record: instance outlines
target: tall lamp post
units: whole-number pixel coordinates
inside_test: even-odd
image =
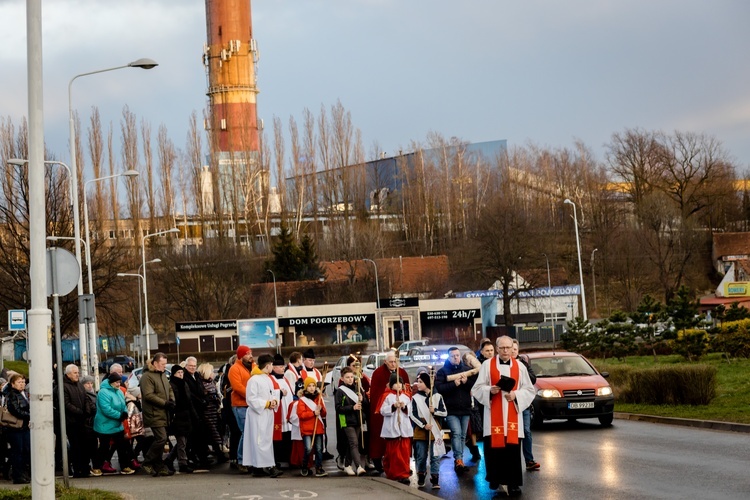
[[[599,248],[594,248],[591,254],[591,267],[592,277],[593,299],[593,303],[594,311],[597,311],[597,303],[596,292],[595,277],[594,256],[598,249]]]
[[[547,254],[543,253],[546,261],[546,265],[548,280],[548,305],[550,313],[552,320],[552,333],[553,349],[555,349],[555,316],[552,305],[551,277],[550,271],[549,260]]]
[[[362,260],[373,264],[375,272],[376,296],[377,297],[376,306],[376,335],[377,339],[378,349],[382,351],[385,344],[381,334],[380,321],[379,314],[379,302],[380,298],[379,289],[378,270],[377,265],[375,261],[371,259],[363,258]]]
[[[119,177],[126,177],[131,178],[140,175],[137,171],[131,169],[122,173],[96,178],[85,182],[84,187],[84,205],[85,249],[86,263],[88,271],[88,292],[93,298],[94,294],[93,285],[93,271],[91,261],[91,253],[89,221],[86,191],[88,184]],[[97,334],[96,321],[90,323],[89,334],[89,343],[90,351],[89,353],[91,364],[90,364],[94,377],[97,390],[99,386],[99,377],[96,376],[96,371],[98,367],[98,338]],[[85,336],[85,324],[84,326],[84,338]],[[80,249],[80,242],[78,246]]]
[[[143,335],[143,320],[141,288],[142,282],[144,278],[140,271],[142,264],[138,267],[138,273],[117,273],[117,277],[135,277],[139,278],[138,285],[139,316],[139,335]],[[139,346],[140,358],[141,366],[145,366],[143,351],[144,353],[143,346]],[[156,258],[146,262],[146,264],[162,262],[160,258]]]
[[[273,281],[274,296],[275,306],[275,314],[276,319],[278,316],[278,305],[277,296],[276,279],[274,271],[268,269],[267,271],[272,275]],[[277,331],[275,334],[276,340],[277,353],[280,353],[279,335]]]
[[[175,228],[171,229],[143,235],[142,240],[142,256],[143,278],[143,290],[145,319],[145,325],[144,325],[146,337],[146,358],[150,357],[150,328],[148,308],[147,285],[147,273],[145,253],[145,243],[146,239],[172,233],[179,233],[179,229]]]
[[[565,204],[569,204],[573,206],[574,214],[575,232],[576,236],[577,250],[579,273],[580,285],[581,289],[582,311],[582,316],[584,321],[587,321],[587,313],[585,293],[583,277],[582,271],[581,256],[581,251],[579,233],[579,229],[577,219],[577,211],[575,203],[569,199],[565,199],[564,202]]]
[[[145,69],[151,69],[159,65],[154,61],[145,57],[124,65],[83,73],[76,75],[69,81],[68,88],[69,120],[69,136],[71,157],[70,162],[71,168],[69,169],[72,187],[72,202],[74,210],[74,237],[75,255],[81,269],[77,287],[77,292],[79,297],[84,294],[82,270],[80,224],[78,190],[77,158],[74,117],[72,103],[72,85],[75,80],[82,77],[131,67]],[[86,343],[86,324],[79,321],[79,337],[82,372],[88,373],[88,365]],[[97,367],[96,360],[91,359],[92,372],[95,376]],[[96,346],[92,345],[93,351],[92,356],[96,357]],[[91,270],[89,264],[89,278],[91,275]],[[91,284],[88,291],[91,293]],[[84,203],[85,201],[85,190],[84,192]],[[88,223],[86,229],[88,234]]]
[[[82,272],[83,268],[81,259],[80,250],[81,239],[80,234],[79,210],[77,194],[76,176],[73,169],[63,162],[54,160],[43,161],[45,165],[58,165],[63,167],[68,173],[69,187],[73,217],[74,237],[55,237],[58,239],[69,239],[75,241],[74,245],[76,249],[76,260],[79,266],[78,284],[79,283],[78,295],[83,294],[82,285]],[[82,373],[89,374],[89,364],[87,344],[87,340],[85,332],[85,324],[79,323],[79,337],[80,363]],[[29,160],[17,159],[9,159],[8,164],[19,166],[25,166]],[[58,241],[49,238],[46,238],[51,241]]]

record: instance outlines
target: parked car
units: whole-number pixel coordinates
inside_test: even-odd
[[[370,354],[366,359],[362,368],[363,373],[369,378],[371,378],[374,371],[383,364],[387,352],[379,352]]]
[[[115,355],[104,360],[99,363],[99,369],[100,373],[108,373],[111,365],[116,363],[121,365],[124,372],[130,372],[134,369],[135,365],[135,361],[132,357],[125,355]]]
[[[407,356],[409,350],[414,347],[428,345],[429,343],[429,339],[422,339],[418,340],[403,341],[398,347],[397,354],[400,359]]]
[[[410,382],[414,383],[416,379],[417,375],[420,371],[429,371],[432,366],[436,371],[442,368],[449,355],[449,349],[453,347],[457,347],[463,356],[464,353],[473,351],[469,347],[459,344],[429,344],[413,347],[409,350],[406,356],[400,358],[402,362],[401,367],[408,373]]]
[[[143,372],[143,367],[139,367],[132,371],[128,377],[127,382],[128,387],[127,389],[128,393],[137,398],[141,398],[141,391],[139,383]],[[165,371],[168,378],[171,376],[171,369],[173,365],[171,363],[166,365],[166,369]]]
[[[537,378],[535,385],[537,394],[533,402],[533,417],[532,424],[536,427],[540,427],[544,420],[559,419],[575,420],[585,418],[597,418],[604,427],[612,424],[614,413],[614,397],[612,389],[605,379],[610,375],[606,372],[600,372],[584,357],[576,353],[555,351],[556,352],[531,352],[526,354]]]

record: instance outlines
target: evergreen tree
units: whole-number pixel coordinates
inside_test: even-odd
[[[324,274],[319,262],[314,243],[309,235],[305,234],[302,239],[300,247],[302,270],[302,275],[299,279],[317,279],[323,277]]]
[[[277,281],[297,281],[303,273],[303,257],[300,249],[295,242],[288,227],[282,222],[280,233],[277,240],[274,244],[272,250],[273,257],[267,267],[274,272]]]
[[[684,285],[680,287],[675,296],[670,302],[668,307],[675,326],[678,330],[682,330],[690,328],[696,325],[698,321],[697,315],[698,311],[697,301],[693,298],[693,294],[689,288]]]

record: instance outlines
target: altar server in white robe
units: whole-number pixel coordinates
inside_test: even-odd
[[[247,384],[246,399],[248,405],[244,431],[243,450],[243,465],[253,468],[253,474],[257,476],[277,477],[283,473],[276,466],[273,448],[274,424],[274,413],[280,404],[281,396],[278,386],[270,377],[273,366],[273,356],[268,353],[259,357]]]

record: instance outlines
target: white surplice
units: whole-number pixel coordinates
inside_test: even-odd
[[[280,401],[279,390],[274,389],[273,383],[269,375],[262,373],[252,374],[247,384],[246,393],[246,401],[248,405],[243,438],[243,465],[260,468],[276,466],[273,448],[274,411],[267,406],[270,400]]]

